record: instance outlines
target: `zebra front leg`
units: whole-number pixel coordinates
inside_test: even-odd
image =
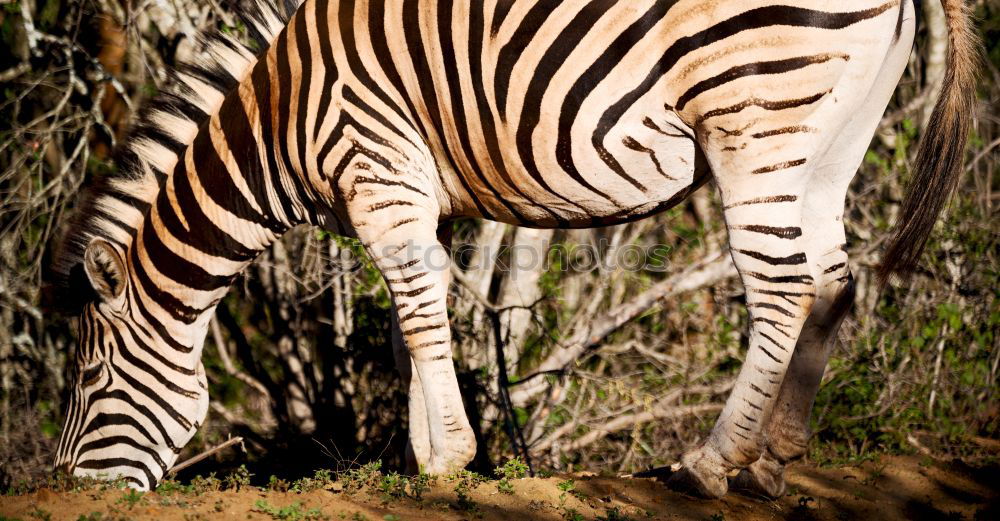
[[[404,386],[407,390],[408,402],[408,441],[406,451],[406,471],[411,474],[418,474],[421,468],[426,468],[430,460],[430,435],[426,405],[420,380],[413,361],[401,333],[395,308],[393,308],[392,323],[392,338],[394,359],[398,370],[403,380]]]
[[[717,176],[724,203],[731,251],[745,288],[750,325],[748,351],[735,385],[716,424],[705,443],[682,456],[682,469],[671,478],[670,485],[677,490],[708,497],[720,497],[728,491],[727,475],[729,471],[747,466],[759,459],[763,446],[763,434],[791,360],[796,341],[812,307],[816,292],[815,282],[806,259],[806,244],[801,238],[802,195],[793,186],[782,189],[780,184],[763,183],[755,179],[737,184]]]
[[[447,474],[464,468],[476,454],[476,439],[465,412],[452,358],[451,333],[447,309],[447,298],[451,264],[450,255],[437,236],[441,209],[436,171],[431,161],[410,159],[430,157],[428,150],[410,150],[409,157],[396,149],[377,141],[372,149],[356,141],[347,156],[332,164],[339,164],[334,173],[336,194],[343,203],[347,220],[387,284],[392,301],[395,323],[412,364],[410,386],[411,423],[414,457],[422,467],[417,470],[431,474]],[[421,447],[422,432],[428,432],[426,448]],[[421,417],[426,418],[426,427],[420,424]],[[419,393],[414,393],[414,385],[419,385]],[[422,403],[425,413],[418,411]]]
[[[436,237],[437,219],[416,205],[399,199],[366,205],[365,210],[382,210],[393,206],[396,210],[389,219],[376,219],[374,215],[362,216],[356,225],[359,237],[385,279],[391,293],[402,338],[413,364],[413,382],[419,384],[423,396],[411,395],[411,405],[425,404],[426,430],[429,434],[429,453],[421,471],[431,474],[447,474],[463,468],[473,459],[476,451],[476,441],[465,412],[452,359],[450,331],[446,303],[450,265],[450,256]],[[410,411],[420,430],[418,411]],[[415,445],[415,457],[422,458],[420,447]]]

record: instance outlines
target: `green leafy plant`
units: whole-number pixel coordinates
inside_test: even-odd
[[[561,512],[564,519],[575,521],[580,521],[584,517],[576,510],[566,506],[566,502],[570,496],[575,497],[578,499],[582,499],[586,496],[575,488],[575,481],[571,478],[558,483],[557,487],[560,491],[558,508]]]
[[[116,504],[122,504],[126,505],[131,509],[144,500],[144,493],[138,490],[132,489],[128,489],[116,502]]]
[[[332,470],[326,469],[320,469],[315,471],[313,476],[302,478],[293,482],[290,488],[291,491],[300,493],[323,489],[331,485],[334,481]]]
[[[422,494],[430,488],[430,476],[423,474],[412,477],[403,476],[395,472],[391,472],[382,476],[377,485],[378,490],[382,493],[386,501],[402,499],[408,497],[418,501],[422,500]]]
[[[343,484],[345,492],[350,493],[356,492],[368,486],[373,486],[377,485],[382,476],[381,469],[381,461],[375,461],[364,465],[358,468],[350,469],[338,475],[338,480]]]
[[[216,477],[214,472],[206,476],[196,475],[191,482],[192,491],[197,495],[209,492],[213,492],[221,490],[222,486],[222,481]]]
[[[557,484],[557,488],[561,491],[560,497],[560,501],[564,502],[567,496],[574,496],[581,500],[584,496],[584,494],[576,489],[576,485],[574,479],[567,479]]]
[[[488,481],[488,478],[476,473],[464,469],[449,477],[449,481],[455,482],[454,492],[457,494],[457,505],[460,510],[471,511],[478,511],[478,506],[471,498],[469,494],[480,485]]]
[[[407,493],[406,489],[409,481],[403,476],[395,472],[391,472],[382,477],[378,483],[378,490],[388,499],[400,499],[406,497]]]
[[[279,507],[272,505],[264,499],[259,499],[255,504],[253,511],[260,512],[268,515],[275,520],[288,521],[315,520],[326,519],[319,508],[305,509],[301,502],[295,502],[289,505],[283,507]]]
[[[289,490],[290,486],[289,482],[274,475],[270,475],[267,488],[272,491],[281,492],[286,492]]]
[[[160,495],[185,494],[191,494],[196,492],[196,487],[192,484],[185,485],[175,480],[165,479],[159,483],[155,490],[156,493]]]
[[[241,464],[238,468],[224,478],[223,482],[226,488],[237,491],[247,487],[250,485],[250,480],[253,475],[247,469],[245,464]]]
[[[409,493],[411,498],[417,501],[422,501],[424,493],[430,490],[433,479],[430,475],[422,473],[409,478]]]
[[[495,472],[500,478],[497,483],[497,488],[499,492],[506,494],[514,494],[512,480],[524,478],[528,471],[528,467],[518,456],[507,461],[504,465],[496,467]]]

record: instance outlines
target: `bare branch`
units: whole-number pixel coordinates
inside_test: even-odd
[[[172,476],[184,469],[198,463],[211,456],[227,448],[237,444],[240,444],[245,440],[241,437],[235,437],[224,442],[195,456],[173,466],[167,473],[168,476]]]
[[[589,350],[599,345],[604,339],[663,299],[712,285],[729,278],[734,277],[738,274],[728,251],[711,253],[701,261],[655,285],[632,299],[613,309],[591,322],[591,326],[578,332],[562,347],[555,350],[537,367],[534,374],[520,381],[525,382],[534,378],[533,385],[527,385],[510,394],[514,404],[520,406],[544,390],[546,386],[544,380],[533,377],[543,374],[562,371]]]
[[[587,434],[561,447],[570,450],[575,450],[595,442],[615,432],[627,429],[657,419],[676,419],[691,415],[715,413],[722,409],[722,404],[716,403],[698,404],[686,406],[678,406],[677,401],[684,396],[705,394],[717,395],[730,391],[736,380],[728,380],[715,385],[676,389],[661,398],[642,412],[630,414],[615,414],[613,420],[597,423]],[[572,428],[560,427],[544,439],[531,447],[532,452],[539,453],[546,450],[558,442],[560,438],[570,433],[577,425],[571,421]]]
[[[226,372],[259,392],[269,404],[273,403],[270,393],[263,383],[235,367],[228,352],[228,345],[222,335],[221,329],[215,316],[213,316],[210,322],[210,327],[213,339],[221,361]]]

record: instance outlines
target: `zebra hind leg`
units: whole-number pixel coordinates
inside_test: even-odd
[[[803,232],[807,189],[817,146],[822,139],[813,127],[803,125],[797,114],[767,113],[765,118],[752,119],[751,114],[734,113],[714,118],[699,140],[716,180],[723,204],[731,252],[746,291],[746,302],[749,318],[749,344],[745,360],[725,406],[709,436],[700,446],[684,454],[681,459],[681,470],[672,476],[669,485],[676,490],[706,497],[722,497],[728,490],[728,472],[745,468],[759,459],[763,451],[767,425],[803,326],[811,313],[817,293],[817,275],[808,261],[809,244]],[[723,128],[742,128],[742,132],[727,131]]]
[[[716,175],[727,208],[725,213],[729,232],[732,255],[746,290],[746,301],[750,319],[749,348],[736,383],[714,428],[705,443],[681,457],[682,469],[672,477],[670,485],[677,490],[707,497],[720,497],[728,491],[727,475],[730,470],[743,468],[759,459],[762,451],[764,430],[792,356],[799,333],[811,310],[816,292],[816,285],[806,258],[806,245],[802,238],[802,190],[792,182],[747,182],[730,185],[725,176]]]
[[[730,483],[731,488],[772,497],[780,497],[785,492],[784,469],[786,464],[805,455],[811,434],[809,426],[810,413],[842,320],[853,303],[855,289],[843,242],[844,232],[838,215],[835,220],[831,215],[825,226],[807,227],[807,232],[811,237],[808,255],[810,263],[821,268],[818,282],[816,300],[797,342],[773,410],[764,430],[765,447],[760,458],[742,471]]]
[[[821,160],[813,161],[817,166],[811,173],[804,195],[803,220],[803,239],[811,271],[816,281],[816,301],[798,340],[774,408],[764,432],[766,447],[760,459],[741,472],[732,483],[733,487],[775,497],[784,493],[783,469],[787,463],[804,455],[810,435],[809,420],[812,407],[841,322],[853,303],[855,288],[848,261],[843,215],[847,190],[867,150],[871,138],[908,60],[913,29],[912,14],[908,11],[902,33],[896,43],[860,107],[850,113],[855,114],[844,126]]]
[[[765,448],[760,458],[742,471],[730,482],[730,488],[776,498],[783,495],[786,487],[783,475],[786,464],[805,455],[811,433],[809,426],[810,413],[840,324],[853,302],[855,292],[853,278],[847,268],[838,263],[832,265],[837,273],[822,282],[820,295],[797,343],[790,366],[765,432]]]

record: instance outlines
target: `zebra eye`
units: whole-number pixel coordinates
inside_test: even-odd
[[[103,366],[103,362],[99,362],[91,367],[84,369],[81,374],[81,382],[82,386],[87,387],[96,384],[100,378]]]

